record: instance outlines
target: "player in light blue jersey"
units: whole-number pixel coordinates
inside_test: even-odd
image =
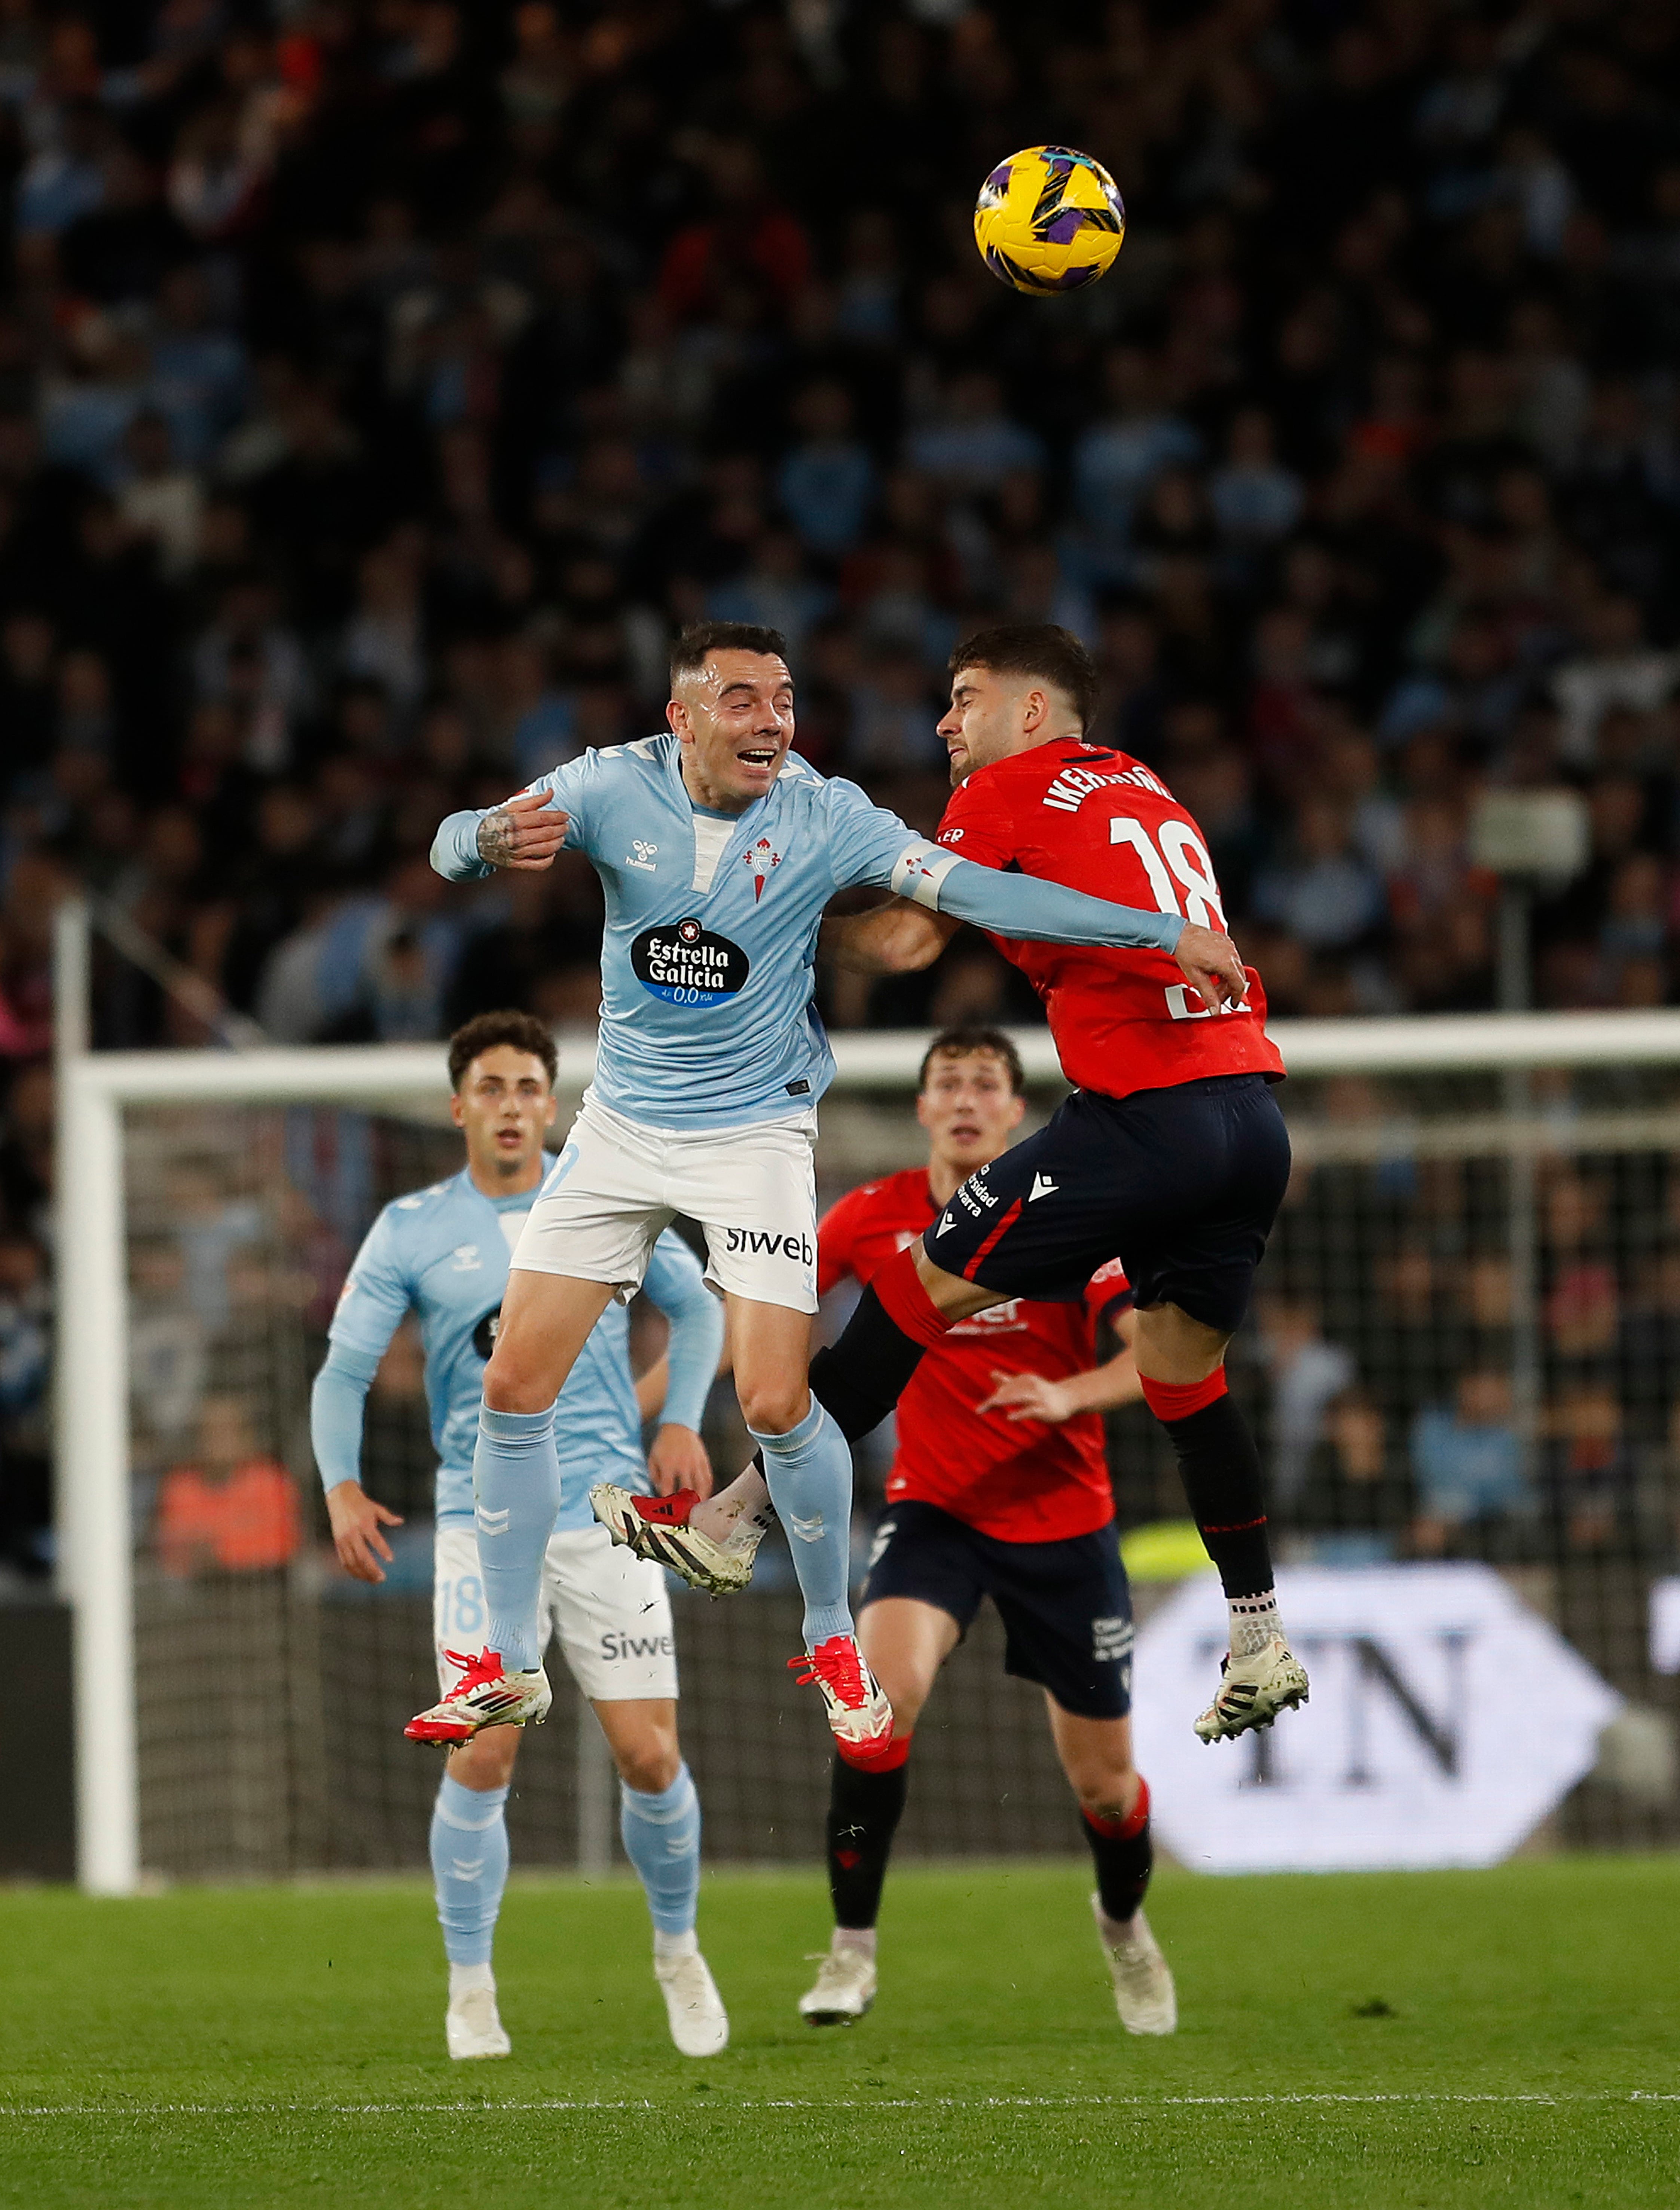
[[[563,846],[590,858],[607,897],[601,1044],[595,1081],[519,1241],[501,1331],[486,1374],[474,1477],[490,1622],[482,1674],[410,1724],[420,1738],[461,1738],[476,1724],[535,1716],[547,1697],[533,1634],[540,1555],[560,1480],[547,1410],[607,1303],[634,1291],[656,1237],[680,1211],[703,1224],[713,1279],[728,1304],[736,1390],[790,1544],[806,1605],[807,1675],[822,1689],[833,1731],[855,1754],[891,1744],[891,1710],[858,1652],[847,1602],[851,1476],[849,1450],[806,1383],[815,1288],[814,1108],[833,1071],[813,997],[815,951],[825,907],[838,890],[873,884],[1011,937],[1166,950],[1207,996],[1241,994],[1242,969],[1228,938],[1169,915],[1122,909],[1031,877],[979,866],[917,835],[848,782],[822,778],[793,752],[794,696],[782,641],[774,631],[713,622],[685,633],[673,653],[669,734],[583,754],[499,807],[452,815],[438,831],[432,864],[454,880],[548,866]]]
[[[568,1468],[542,1550],[540,1638],[556,1631],[580,1690],[590,1699],[619,1773],[624,1846],[643,1881],[654,1923],[655,1965],[676,2045],[689,2056],[714,2055],[727,2044],[728,2021],[695,1938],[701,1814],[678,1741],[674,1626],[662,1572],[613,1545],[589,1511],[588,1488],[597,1479],[665,1488],[711,1482],[698,1425],[723,1342],[722,1312],[686,1244],[667,1231],[650,1252],[645,1287],[672,1324],[668,1359],[638,1387],[630,1372],[627,1311],[615,1306],[588,1337],[555,1409]],[[434,1635],[440,1688],[472,1675],[486,1608],[473,1521],[472,1466],[483,1374],[506,1289],[511,1253],[552,1161],[542,1141],[555,1116],[553,1043],[541,1023],[521,1012],[483,1014],[456,1032],[449,1047],[453,1117],[467,1140],[464,1171],[388,1205],[364,1241],[344,1286],[311,1403],[311,1433],[340,1561],[356,1579],[380,1581],[396,1514],[367,1495],[359,1480],[364,1399],[390,1339],[410,1309],[420,1317],[433,1444],[438,1454],[434,1558]],[[517,1726],[489,1724],[451,1751],[433,1814],[431,1852],[450,1977],[445,2038],[453,2057],[505,2056],[511,2045],[498,2017],[491,1949],[509,1858],[504,1813],[520,1737]],[[648,1459],[641,1451],[644,1400],[662,1396],[662,1417]]]

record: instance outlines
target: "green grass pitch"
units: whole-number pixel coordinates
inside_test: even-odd
[[[510,1889],[498,1950],[503,2011],[516,2050],[504,2063],[452,2066],[442,2055],[442,1972],[428,1889],[416,1882],[189,1891],[117,1903],[40,1890],[0,1893],[5,2032],[0,2044],[0,2203],[251,2210],[298,2204],[511,2210],[851,2210],[851,2206],[1194,2206],[1194,2210],[1555,2210],[1680,2204],[1680,1859],[1532,1859],[1488,1874],[1157,1881],[1151,1913],[1177,1971],[1183,2022],[1173,2040],[1138,2041],[1119,2031],[1096,1951],[1080,1867],[1067,1863],[898,1871],[887,1892],[880,2001],[855,2030],[813,2032],[793,2010],[827,1925],[818,1877],[717,1873],[703,1891],[702,1936],[733,2016],[734,2045],[722,2059],[686,2062],[667,2043],[639,1893],[626,1879],[519,1881]]]

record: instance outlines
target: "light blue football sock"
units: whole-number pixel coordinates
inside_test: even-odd
[[[701,1815],[698,1793],[685,1762],[673,1783],[662,1793],[643,1793],[620,1783],[620,1831],[625,1850],[644,1888],[652,1922],[658,1933],[668,1935],[689,1933],[695,1926],[698,1892]]]
[[[542,1561],[560,1501],[560,1473],[553,1437],[553,1407],[535,1415],[501,1411],[481,1405],[474,1464],[476,1538],[487,1610],[487,1645],[499,1651],[509,1670],[529,1670],[540,1663],[538,1620]]]
[[[813,1396],[806,1419],[784,1436],[752,1432],[764,1455],[764,1478],[787,1535],[805,1605],[804,1633],[808,1648],[834,1635],[851,1633],[854,1626],[848,1602],[852,1487],[852,1454],[839,1429]]]
[[[504,1815],[509,1788],[478,1791],[468,1789],[445,1774],[440,1784],[431,1827],[430,1852],[446,1956],[451,1965],[489,1965],[494,1931],[509,1870],[509,1843]]]

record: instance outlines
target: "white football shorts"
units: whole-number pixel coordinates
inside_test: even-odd
[[[661,1130],[633,1122],[587,1095],[560,1154],[526,1219],[511,1262],[514,1268],[608,1283],[625,1301],[639,1288],[654,1241],[679,1212],[699,1223],[710,1248],[707,1278],[725,1293],[805,1313],[815,1313],[817,1259],[814,1111],[785,1120],[706,1132]]]
[[[539,1636],[542,1648],[557,1634],[568,1666],[582,1693],[591,1700],[675,1699],[679,1691],[673,1620],[663,1568],[613,1543],[605,1527],[551,1534],[545,1553],[539,1614]],[[446,1694],[460,1676],[445,1651],[475,1654],[483,1645],[487,1615],[474,1532],[470,1526],[447,1525],[434,1534],[434,1646],[441,1693]]]

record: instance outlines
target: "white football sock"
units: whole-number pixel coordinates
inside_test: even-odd
[[[1125,1921],[1116,1921],[1102,1910],[1098,1904],[1098,1922],[1100,1936],[1109,1948],[1123,1948],[1134,1945],[1139,1939],[1136,1917]]]
[[[488,1964],[450,1964],[449,1969],[449,1999],[451,2006],[466,1995],[480,1989],[489,1989],[493,1992],[496,1984],[492,1966]]]
[[[690,1525],[723,1546],[737,1539],[746,1541],[752,1533],[766,1531],[774,1524],[776,1516],[764,1477],[757,1467],[750,1465],[733,1482],[713,1497],[694,1507],[690,1516]]]
[[[656,1928],[653,1933],[653,1950],[656,1963],[675,1962],[698,1953],[698,1937],[693,1928],[677,1933],[666,1933]]]
[[[1228,1600],[1230,1654],[1236,1660],[1260,1653],[1272,1639],[1283,1637],[1275,1591],[1268,1590],[1262,1594]]]
[[[835,1953],[849,1950],[859,1952],[873,1961],[876,1957],[877,1933],[875,1929],[850,1929],[836,1927],[831,1945]]]

